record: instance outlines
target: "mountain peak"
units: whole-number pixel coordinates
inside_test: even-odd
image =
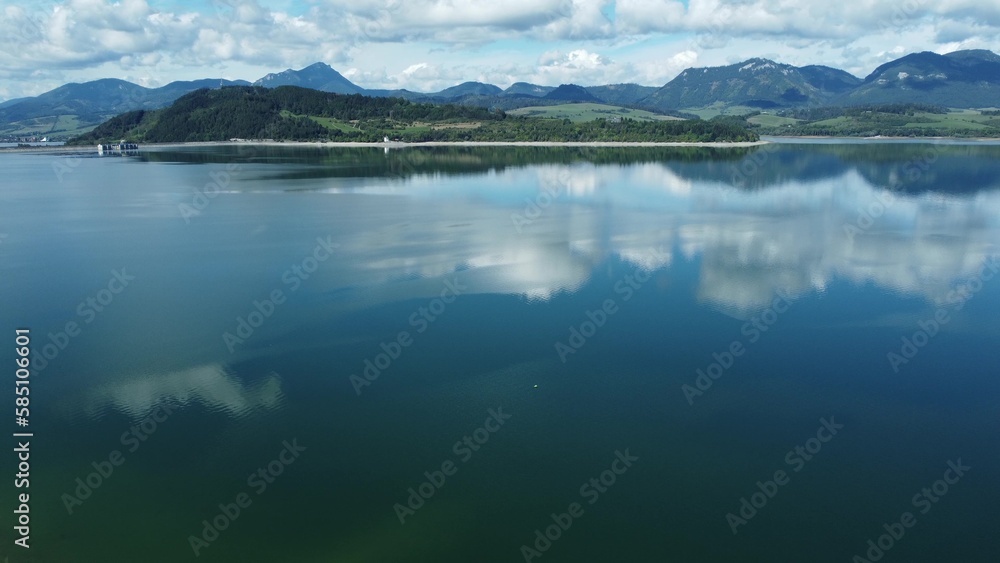
[[[553,90],[555,88],[548,86],[542,86],[525,82],[515,82],[504,91],[505,94],[510,95],[522,95],[540,97]]]
[[[822,87],[816,85],[796,67],[760,57],[756,57],[725,66],[687,69],[643,101],[645,105],[662,110],[701,107],[718,102],[761,108],[780,107],[819,103],[826,95]]]
[[[968,50],[961,50],[948,53],[944,56],[957,61],[976,63],[985,62],[1000,63],[1000,55],[984,49],[972,49]]]
[[[495,85],[474,81],[468,81],[428,95],[434,97],[443,97],[447,98],[471,95],[490,96],[502,94],[503,90]]]
[[[785,69],[794,68],[787,64],[779,63],[769,59],[756,57],[746,60],[741,63],[737,63],[730,66],[738,66],[738,72],[757,72],[775,69]]]
[[[354,94],[363,92],[363,88],[355,85],[326,63],[317,62],[298,70],[288,69],[279,73],[271,73],[256,81],[253,85],[271,88],[290,85],[343,94]]]
[[[580,102],[599,102],[601,101],[581,86],[573,84],[562,84],[542,97],[545,99]]]
[[[862,103],[921,103],[938,105],[946,107],[990,107],[1000,92],[1000,56],[988,51],[974,50],[956,52],[943,55],[927,51],[907,55],[881,65],[865,78],[864,84],[848,93],[843,103],[852,105]]]

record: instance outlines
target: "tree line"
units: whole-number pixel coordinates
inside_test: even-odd
[[[401,99],[335,94],[291,86],[275,88],[237,86],[195,91],[179,98],[170,107],[160,110],[131,112],[117,116],[71,142],[77,145],[122,138],[139,142],[175,142],[220,141],[234,138],[303,141],[343,141],[376,142],[386,137],[411,142],[442,141],[624,141],[663,142],[756,141],[758,135],[738,122],[707,122],[699,120],[669,121],[640,121],[625,119],[615,123],[602,119],[581,123],[558,119],[509,116],[502,110],[463,105],[419,103]]]

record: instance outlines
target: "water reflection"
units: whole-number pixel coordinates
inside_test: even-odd
[[[410,147],[385,153],[375,148],[296,147],[245,145],[144,151],[139,157],[144,162],[182,164],[237,164],[262,173],[258,179],[272,182],[346,178],[409,178],[415,176],[475,176],[531,166],[584,164],[630,166],[659,163],[687,181],[719,182],[750,189],[763,188],[792,179],[806,182],[837,177],[853,169],[874,185],[885,188],[895,185],[907,192],[941,190],[953,193],[995,188],[1000,180],[1000,143],[913,142],[871,143],[845,141],[837,144],[788,144],[735,148],[671,147]]]
[[[614,448],[632,447],[645,464],[596,517],[611,536],[653,538],[631,546],[624,560],[794,560],[797,553],[844,553],[843,530],[817,535],[799,516],[838,495],[831,513],[855,515],[857,546],[885,515],[863,507],[892,507],[931,479],[949,456],[967,455],[996,467],[991,400],[998,394],[990,356],[996,348],[997,286],[986,287],[895,379],[885,354],[911,335],[957,279],[974,277],[1000,241],[1000,148],[949,147],[915,177],[909,168],[928,146],[836,146],[757,150],[434,150],[410,164],[401,151],[264,149],[253,155],[218,149],[148,152],[134,159],[84,158],[60,183],[52,180],[52,157],[10,154],[0,222],[8,236],[0,247],[0,297],[12,322],[30,324],[35,354],[51,340],[64,342],[39,379],[32,429],[48,437],[52,461],[37,498],[54,518],[42,518],[43,560],[59,561],[107,553],[106,527],[122,531],[113,547],[123,560],[178,560],[191,554],[186,538],[243,488],[247,474],[273,458],[283,440],[299,438],[308,451],[264,500],[271,508],[240,519],[208,553],[229,560],[306,560],[320,553],[375,560],[487,561],[507,558],[535,524],[568,501],[566,488],[599,471]],[[816,428],[817,417],[831,415],[860,433],[835,443],[816,468],[827,476],[810,489],[804,481],[787,511],[776,510],[737,546],[720,516]],[[491,409],[501,406],[516,417],[406,527],[391,510]],[[121,442],[122,432],[166,404],[186,407],[80,510],[100,518],[62,514],[64,496]],[[681,390],[745,333],[730,316],[756,315],[779,292],[802,301],[731,366],[692,409]],[[982,479],[979,494],[953,499],[970,536],[986,537],[996,479]],[[566,362],[553,350],[610,295],[621,308]],[[408,321],[455,277],[464,289],[425,333]],[[107,287],[111,270],[124,268],[136,278],[91,320],[77,309]],[[236,160],[239,173],[188,222],[178,210]],[[579,537],[558,546],[566,560],[614,560],[617,547]],[[613,288],[635,269],[656,272],[630,302]],[[774,557],[776,535],[805,539]],[[386,364],[403,330],[415,343]],[[319,239],[333,245],[327,259],[312,258]],[[373,382],[358,398],[350,374]],[[232,352],[222,334],[247,336]],[[136,502],[156,508],[135,519]],[[665,528],[684,541],[659,542]],[[441,533],[463,539],[442,548]],[[280,290],[280,304],[258,305]],[[81,330],[64,337],[68,321]]]
[[[579,287],[594,268],[612,255],[649,269],[667,266],[671,259],[656,259],[649,249],[664,248],[668,257],[675,251],[701,262],[698,299],[739,315],[767,306],[777,290],[793,295],[822,290],[839,278],[859,285],[867,283],[902,294],[941,301],[954,280],[974,275],[1000,242],[1000,191],[959,194],[894,192],[874,186],[855,169],[836,177],[808,182],[793,180],[755,190],[742,190],[717,182],[691,182],[661,163],[625,167],[570,165],[507,172],[517,179],[474,186],[414,180],[405,186],[410,196],[435,200],[468,198],[470,191],[483,190],[509,207],[499,212],[470,212],[473,221],[451,226],[457,236],[448,236],[451,220],[425,221],[356,233],[342,249],[368,274],[363,283],[385,282],[407,276],[434,277],[469,269],[492,268],[491,286],[476,289],[544,296]],[[552,194],[552,178],[564,183],[548,207],[538,206],[539,194]],[[528,216],[532,209],[537,217],[519,224],[508,216]],[[440,203],[439,211],[462,208],[462,204]],[[500,189],[509,184],[530,189]],[[391,258],[371,259],[387,253]]]
[[[157,359],[169,347],[170,375],[132,383],[127,396],[101,395],[127,412],[141,413],[155,396],[169,395],[235,413],[270,400],[273,392],[238,382],[218,366],[251,357],[265,357],[313,334],[329,343],[377,337],[398,318],[368,323],[365,312],[439,295],[444,276],[460,276],[468,294],[518,295],[536,303],[575,293],[602,274],[613,259],[647,270],[696,268],[692,300],[734,316],[746,316],[766,307],[778,291],[796,297],[825,291],[839,280],[939,303],[958,279],[974,277],[1000,240],[1000,146],[883,145],[785,146],[766,149],[465,149],[402,150],[248,147],[149,151],[125,163],[89,158],[61,185],[44,178],[17,186],[24,191],[2,211],[13,232],[31,233],[23,217],[47,217],[52,229],[23,243],[2,245],[5,260],[44,281],[29,289],[5,278],[0,287],[16,318],[45,318],[45,330],[57,331],[75,316],[73,307],[105,282],[108,270],[126,265],[139,279],[83,336]],[[232,355],[220,337],[275,288],[290,299]],[[56,362],[80,368],[66,379],[99,372],[131,380],[132,367],[117,355],[101,356],[75,344]],[[198,216],[186,223],[177,208],[232,162],[239,164],[226,191],[215,196]],[[293,289],[282,276],[311,253],[318,236],[338,243],[336,254]],[[137,326],[147,326],[151,318],[167,344],[156,346]],[[192,392],[195,380],[204,382],[202,395]]]
[[[222,365],[203,365],[176,372],[149,374],[138,376],[133,375],[121,381],[103,383],[88,390],[85,400],[78,402],[89,416],[99,415],[110,408],[125,414],[134,420],[142,419],[151,413],[157,405],[186,406],[200,405],[209,411],[222,412],[233,418],[241,417],[259,409],[272,409],[280,406],[282,400],[281,381],[277,374],[272,373],[251,384],[244,383],[227,373]]]

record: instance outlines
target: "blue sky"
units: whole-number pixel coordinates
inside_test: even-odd
[[[152,87],[174,81],[209,77],[254,80],[268,73],[325,61],[361,86],[432,91],[468,80],[483,80],[503,87],[520,80],[552,86],[570,82],[587,85],[627,82],[661,86],[687,67],[727,64],[760,56],[791,64],[823,64],[840,67],[862,77],[882,63],[909,52],[929,50],[943,53],[965,48],[1000,50],[1000,3],[977,0],[858,0],[851,2],[805,0],[407,0],[0,0],[0,99],[38,94],[63,84],[113,76]]]

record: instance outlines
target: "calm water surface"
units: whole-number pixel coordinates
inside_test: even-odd
[[[35,368],[31,378],[31,550],[12,546],[13,513],[5,509],[3,555],[15,561],[575,562],[579,561],[850,562],[855,556],[893,561],[995,561],[1000,479],[1000,440],[997,436],[1000,285],[994,275],[1000,243],[1000,147],[975,144],[779,144],[753,149],[547,149],[537,148],[339,149],[247,146],[149,150],[136,157],[53,154],[0,154],[0,287],[7,366],[13,366],[14,327],[30,327]],[[10,507],[16,491],[9,477],[1,494]],[[7,476],[17,473],[13,453],[2,460]]]

